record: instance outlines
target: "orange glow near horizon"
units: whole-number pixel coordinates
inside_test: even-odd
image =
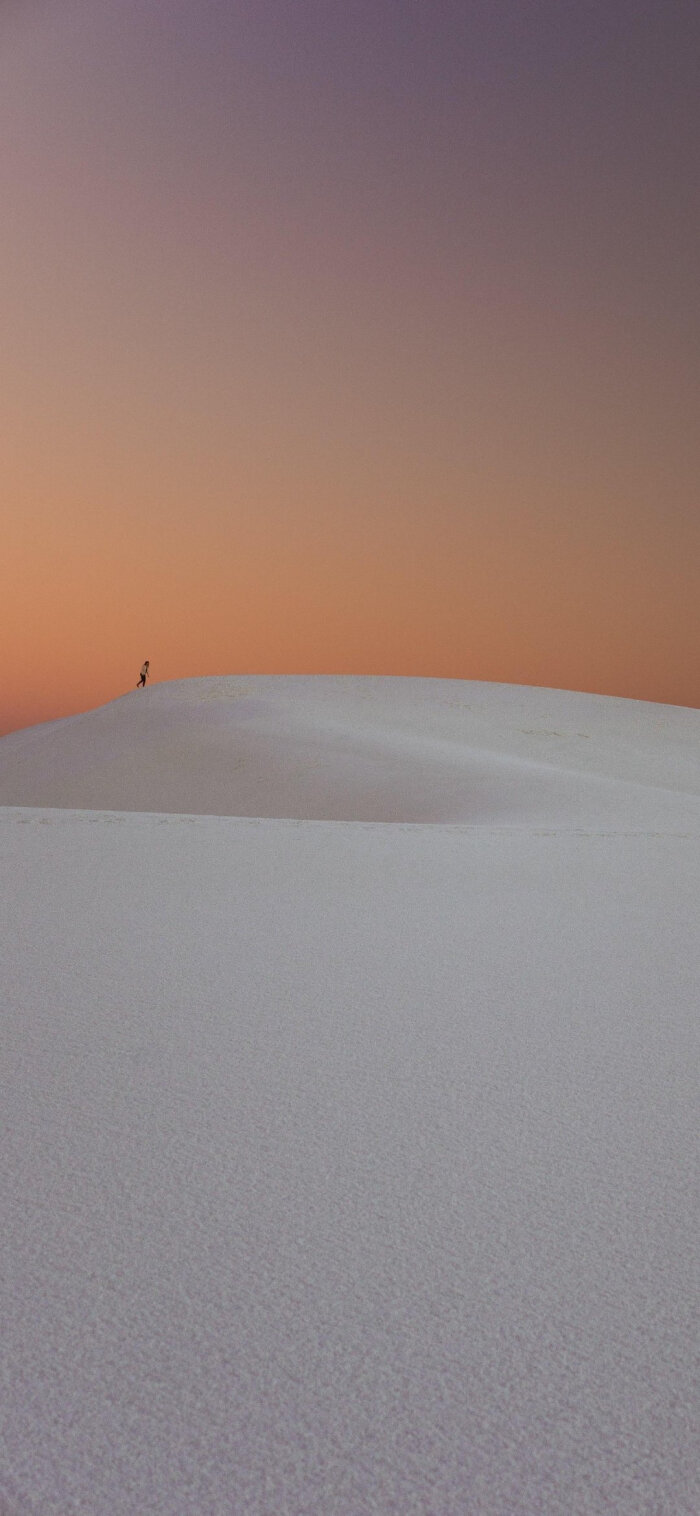
[[[324,10],[307,0],[283,16],[271,0],[247,0],[234,17],[207,0],[179,0],[168,14],[155,1],[76,0],[61,13],[37,3],[0,24],[2,346],[0,380],[4,411],[2,605],[4,672],[0,732],[84,710],[133,688],[144,656],[155,681],[217,673],[365,673],[481,679],[579,689],[700,706],[698,367],[694,280],[685,250],[697,228],[688,188],[694,150],[682,80],[688,40],[649,30],[624,0],[619,38],[603,20],[567,19],[547,0],[536,28],[523,2],[496,26],[489,6],[474,7],[473,34],[448,6],[436,8],[432,26],[377,0]]]

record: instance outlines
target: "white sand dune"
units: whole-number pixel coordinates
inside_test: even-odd
[[[435,822],[590,820],[639,821],[645,815],[676,815],[678,790],[700,796],[698,712],[599,696],[448,680],[262,676],[179,681],[133,692],[96,711],[16,733],[0,742],[0,804],[315,819]],[[658,795],[645,799],[636,785],[669,789],[668,803]]]
[[[700,712],[553,691],[424,680],[248,678],[187,681],[132,693],[97,712],[15,734],[0,741],[0,897],[3,903],[0,1298],[3,1405],[0,1512],[12,1516],[542,1516],[697,1516],[700,1504],[697,1452],[697,1109],[700,852]]]

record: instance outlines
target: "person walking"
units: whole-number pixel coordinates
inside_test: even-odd
[[[144,661],[141,670],[139,680],[136,688],[145,687],[149,672],[149,661],[148,659]]]

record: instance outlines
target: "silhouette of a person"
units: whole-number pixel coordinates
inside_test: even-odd
[[[136,688],[145,687],[149,672],[149,660],[146,659],[141,669],[139,680]]]

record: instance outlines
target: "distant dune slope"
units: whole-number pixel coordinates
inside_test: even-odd
[[[700,794],[700,712],[594,695],[463,681],[377,677],[249,676],[206,678],[166,683],[129,694],[86,714],[12,734],[0,741],[0,804],[153,812],[349,820],[523,824],[560,819],[583,826],[594,820],[634,824],[677,814],[677,799]]]

